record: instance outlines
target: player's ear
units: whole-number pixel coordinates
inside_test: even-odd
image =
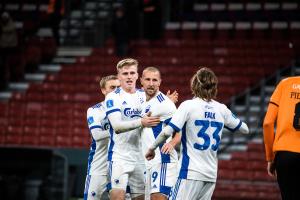
[[[106,92],[104,88],[101,88],[101,92],[105,97],[106,93]]]
[[[140,82],[143,88],[143,77],[140,77]]]

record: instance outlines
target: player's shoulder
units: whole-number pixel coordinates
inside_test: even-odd
[[[168,101],[169,99],[166,95],[159,91],[155,97],[155,100],[159,102],[160,103]]]
[[[224,118],[225,117],[229,115],[233,115],[232,111],[227,107],[228,106],[224,104],[215,100],[212,100],[210,104],[207,106],[212,106],[214,110],[221,114]]]
[[[146,96],[145,91],[142,89],[136,89],[136,93],[140,99],[144,99],[142,100],[144,103]]]
[[[146,92],[141,88],[137,88],[136,91],[137,93],[141,93],[144,94]]]
[[[281,80],[281,82],[290,81],[300,80],[300,76],[290,76],[292,77],[287,77]]]
[[[293,77],[288,77],[283,79],[278,83],[280,84],[284,84],[282,85],[287,84],[294,84],[292,83],[299,84],[300,82],[300,76],[291,76]]]
[[[216,106],[225,107],[227,107],[225,104],[216,100],[211,100],[211,103]]]
[[[93,113],[97,113],[102,110],[104,109],[103,104],[102,103],[98,103],[92,106],[87,109],[87,113],[88,115]]]
[[[209,105],[207,106],[211,106],[215,108],[220,111],[227,110],[228,109],[226,105],[225,104],[220,102],[216,100],[211,100]]]
[[[120,95],[122,90],[119,86],[118,88],[117,88],[111,92],[106,95],[106,100],[108,98],[115,97]]]
[[[99,109],[103,106],[102,105],[101,103],[98,103],[94,105],[89,107],[87,110],[87,111],[91,111]]]
[[[116,94],[120,94],[122,89],[120,88],[122,87],[118,87],[113,91],[110,93]]]
[[[184,101],[180,104],[179,108],[180,107],[190,108],[197,104],[197,100],[193,99],[189,99]]]

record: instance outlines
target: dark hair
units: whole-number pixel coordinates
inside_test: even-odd
[[[216,76],[212,70],[206,67],[202,67],[204,68],[199,69],[193,76],[191,80],[191,88],[192,92],[195,96],[200,98],[206,101],[210,101],[216,97],[217,93],[217,88],[218,80]]]

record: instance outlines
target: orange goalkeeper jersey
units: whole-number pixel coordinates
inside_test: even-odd
[[[287,151],[296,152],[300,153],[300,76],[286,78],[281,81],[277,86],[271,97],[266,115],[264,121],[263,127],[266,156],[267,161],[273,161],[276,151]],[[275,120],[276,122],[276,132],[274,135],[274,130]]]

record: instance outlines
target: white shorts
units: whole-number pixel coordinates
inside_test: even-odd
[[[107,176],[105,175],[87,175],[86,178],[84,194],[84,200],[101,200],[99,199],[103,196],[102,195],[106,190],[107,180]]]
[[[110,161],[108,162],[109,172],[109,189],[119,189],[129,192],[126,190],[128,185],[130,188],[130,193],[133,194],[144,194],[145,188],[145,165],[142,163],[131,164],[115,161]]]
[[[179,179],[179,177],[172,191],[172,196],[168,199],[173,200],[185,200],[189,199],[206,200],[211,200],[211,198],[213,194],[215,186],[215,182],[208,182],[197,180],[195,180]]]
[[[149,189],[150,194],[156,193],[160,193],[169,196],[170,193],[172,188],[175,184],[178,176],[177,163],[159,163],[155,165],[154,165],[149,169],[147,171],[147,185]]]

